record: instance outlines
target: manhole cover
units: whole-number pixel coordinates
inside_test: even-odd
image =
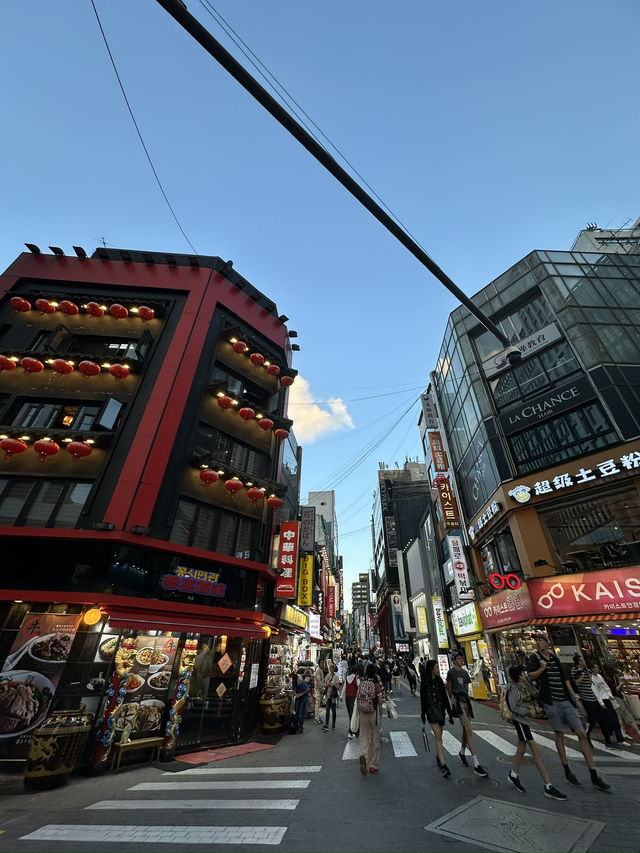
[[[489,778],[482,779],[477,777],[469,778],[465,777],[457,780],[458,784],[468,787],[473,787],[480,790],[483,787],[488,786],[496,788],[501,786],[501,782],[497,780]]]

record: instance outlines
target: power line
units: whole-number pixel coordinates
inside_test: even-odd
[[[148,150],[135,117],[120,76],[96,7],[94,1],[90,1],[115,74],[128,110],[151,169],[165,201],[177,225],[189,246],[196,255],[198,254],[179,221],[163,187]]]

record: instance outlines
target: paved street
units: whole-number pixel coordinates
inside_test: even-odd
[[[457,760],[459,726],[447,727],[446,745],[453,777],[443,781],[435,765],[435,752],[426,754],[422,745],[419,700],[405,688],[394,693],[399,715],[397,720],[384,719],[380,774],[364,777],[359,773],[358,741],[347,741],[345,706],[340,706],[336,731],[324,732],[310,719],[302,736],[284,736],[275,747],[195,767],[182,763],[132,769],[91,779],[76,777],[62,789],[34,794],[23,792],[21,777],[2,776],[3,807],[0,819],[0,851],[165,851],[186,849],[279,851],[468,851],[486,849],[505,851],[637,851],[640,826],[640,751],[634,747],[623,752],[596,750],[602,776],[613,786],[611,795],[595,791],[575,746],[568,756],[583,787],[574,789],[564,782],[548,727],[540,723],[537,738],[553,780],[571,799],[560,803],[544,797],[541,781],[530,760],[524,764],[520,776],[528,793],[517,793],[506,779],[515,745],[514,733],[494,709],[474,703],[476,744],[480,760],[491,778],[477,778]]]

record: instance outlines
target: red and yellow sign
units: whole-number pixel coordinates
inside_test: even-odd
[[[280,526],[280,539],[277,556],[276,569],[278,576],[275,594],[277,598],[296,598],[296,580],[298,556],[299,522],[295,521],[283,521]]]

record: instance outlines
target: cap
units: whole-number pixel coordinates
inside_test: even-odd
[[[542,631],[535,631],[531,634],[532,638],[541,638],[547,641],[549,641],[549,639],[546,633]]]

